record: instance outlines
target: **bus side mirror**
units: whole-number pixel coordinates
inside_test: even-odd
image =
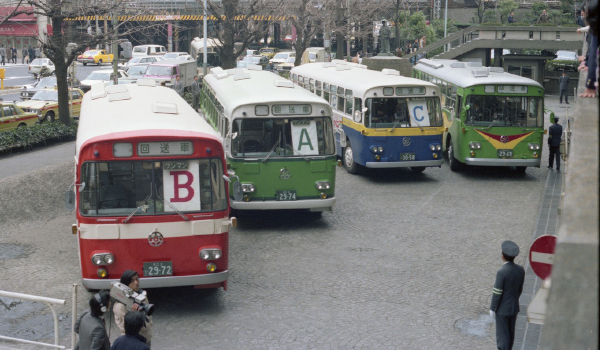
[[[360,111],[355,111],[354,116],[354,122],[359,123],[360,123],[362,119],[362,115]]]
[[[464,108],[465,111],[468,111],[470,109],[470,105],[466,105]]]
[[[75,194],[73,191],[69,190],[65,192],[65,209],[68,211],[72,211],[75,207]]]

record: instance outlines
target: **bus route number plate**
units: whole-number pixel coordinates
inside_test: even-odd
[[[143,271],[144,277],[148,277],[163,276],[172,275],[172,262],[168,261],[163,262],[143,262]]]
[[[497,156],[500,158],[512,158],[513,156],[513,151],[511,150],[504,150],[500,149],[498,150],[497,151]]]
[[[283,191],[276,191],[276,200],[279,201],[293,201],[297,199],[295,190],[285,190]]]
[[[414,161],[416,160],[415,153],[400,153],[399,156],[400,161]]]

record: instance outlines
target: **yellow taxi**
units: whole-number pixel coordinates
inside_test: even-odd
[[[109,63],[113,61],[114,54],[109,54],[104,50],[87,50],[81,55],[77,56],[77,61],[82,63],[85,67],[88,63],[93,64],[100,65],[103,63]]]
[[[31,126],[35,125],[38,121],[38,115],[35,113],[31,113],[25,112],[20,108],[12,102],[8,102],[0,101],[0,131],[4,131],[18,128],[23,127]]]
[[[35,113],[38,117],[40,121],[52,122],[58,118],[58,91],[55,89],[42,89],[35,93],[30,100],[17,103],[18,106],[26,112]],[[70,89],[69,103],[73,105],[71,118],[78,118],[80,114],[81,105],[84,92],[78,88]]]
[[[277,48],[264,47],[259,50],[259,54],[264,56],[268,58],[268,59],[272,59],[279,51],[279,49]]]

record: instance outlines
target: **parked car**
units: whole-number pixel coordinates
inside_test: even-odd
[[[573,51],[560,50],[556,52],[556,58],[552,61],[573,61],[573,63],[565,62],[557,62],[553,63],[554,67],[554,70],[561,71],[570,71],[574,72],[577,71],[578,61],[577,63],[578,57],[577,53]]]
[[[153,79],[158,84],[165,82],[166,86],[170,88],[175,81],[178,75],[185,88],[189,87],[194,82],[194,77],[198,74],[197,69],[197,65],[195,61],[164,60],[150,65],[144,74],[144,78]]]
[[[556,52],[556,58],[553,60],[578,60],[578,56],[576,52],[572,51],[560,50]]]
[[[80,55],[77,57],[77,61],[82,63],[85,67],[88,64],[93,64],[100,65],[103,63],[112,63],[114,56],[113,54],[109,54],[104,50],[89,50]]]
[[[47,58],[36,58],[29,64],[29,68],[28,69],[29,73],[34,75],[34,77],[37,77],[40,73],[42,69],[46,69],[49,73],[53,73],[55,70],[55,66],[53,62],[49,59]]]
[[[295,57],[288,57],[283,63],[279,63],[275,64],[274,69],[276,71],[281,73],[282,72],[287,72],[291,71],[292,68],[295,67]]]
[[[164,53],[163,57],[165,60],[169,60],[178,58],[180,56],[185,56],[190,55],[186,52],[169,52],[165,54]]]
[[[35,93],[41,89],[48,88],[52,88],[56,86],[57,82],[56,76],[44,77],[34,84],[30,85],[24,85],[20,93],[21,100],[29,100]]]
[[[51,89],[43,89],[38,91],[30,100],[17,103],[17,104],[23,111],[36,114],[40,122],[54,122],[58,116],[58,90],[53,88]],[[84,92],[78,88],[69,89],[70,93],[69,102],[73,106],[71,118],[78,118],[80,114],[81,104]]]
[[[134,65],[126,67],[128,69],[124,69],[127,73],[129,77],[129,78],[134,79],[142,78],[144,75],[149,65],[150,64],[137,64],[139,65]]]
[[[265,47],[266,48],[262,48],[259,50],[259,54],[264,56],[268,58],[269,59],[273,58],[275,55],[275,54],[279,52],[279,49],[277,48]]]
[[[113,69],[105,69],[103,70],[98,70],[94,71],[85,79],[81,82],[80,89],[86,92],[90,90],[92,84],[99,82],[104,82],[105,85],[107,85],[109,81],[113,80]],[[130,76],[123,70],[118,70],[119,79],[123,78],[127,78]]]
[[[24,111],[13,102],[8,102],[0,101],[0,131],[12,130],[13,129],[35,125],[38,121],[38,117],[37,113],[27,112]]]
[[[288,51],[290,52],[280,52],[274,55],[273,58],[268,61],[276,65],[279,63],[283,63],[290,57],[296,58],[295,57],[295,52],[294,52]]]
[[[162,56],[144,56],[142,57],[134,57],[132,58],[123,65],[123,67],[140,64],[150,64],[158,62],[164,59],[163,58]]]
[[[137,79],[123,78],[125,79],[119,79],[118,81],[118,85],[132,84],[136,84],[137,83]],[[112,82],[112,80],[108,82],[107,86],[115,85],[113,80]]]
[[[194,61],[194,60],[191,55],[181,55],[174,59],[177,61]]]
[[[269,62],[268,63],[268,58],[265,56],[259,55],[261,56],[247,56],[242,60],[238,62],[237,63],[237,68],[246,68],[249,64],[253,64],[262,66],[263,70],[267,67],[266,66]]]
[[[163,55],[167,53],[167,51],[164,46],[158,45],[141,45],[133,47],[132,53],[132,57],[138,57],[156,55]]]

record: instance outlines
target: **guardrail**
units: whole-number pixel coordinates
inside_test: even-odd
[[[37,345],[59,349],[65,349],[65,346],[58,345],[59,339],[58,317],[53,305],[65,305],[65,300],[56,299],[26,294],[9,292],[0,290],[0,296],[16,299],[25,300],[44,303],[51,309],[53,315],[54,321],[54,330],[55,340],[54,344],[43,343],[24,339],[18,338],[9,337],[0,335],[0,339],[24,343]]]

